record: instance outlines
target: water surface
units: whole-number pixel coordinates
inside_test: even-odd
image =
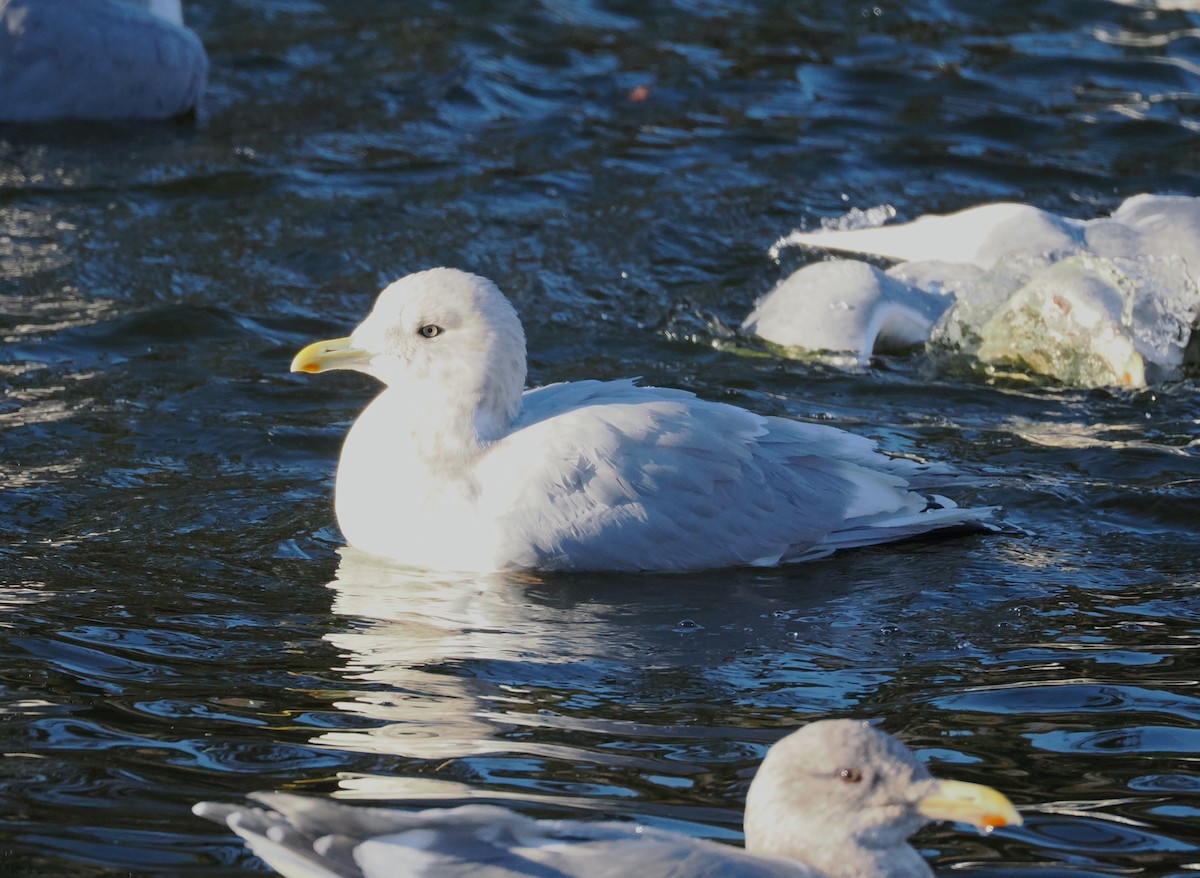
[[[1028,810],[1027,826],[985,836],[937,825],[917,837],[935,867],[999,875],[1182,874],[1195,868],[1200,713],[1193,656],[1200,642],[1198,394],[1192,380],[1135,392],[1067,389],[908,358],[853,372],[778,359],[732,332],[756,299],[809,255],[765,255],[779,235],[860,209],[891,204],[901,220],[1005,198],[1084,218],[1107,212],[1135,192],[1200,194],[1200,13],[1109,2],[896,2],[450,3],[194,0],[186,10],[212,55],[212,86],[198,124],[0,127],[0,424],[0,554],[0,864],[13,875],[250,876],[264,869],[230,834],[189,814],[191,803],[273,788],[380,801],[505,801],[539,816],[605,814],[737,842],[744,789],[766,746],[799,723],[821,716],[878,717],[944,775],[997,785]],[[530,333],[532,382],[635,375],[768,413],[833,423],[877,439],[885,449],[951,462],[964,472],[956,500],[1004,506],[1006,520],[1028,534],[903,544],[781,570],[674,576],[443,577],[384,567],[341,549],[329,499],[340,437],[374,390],[362,375],[290,376],[289,357],[307,341],[346,333],[394,276],[443,263],[488,275],[513,297]]]

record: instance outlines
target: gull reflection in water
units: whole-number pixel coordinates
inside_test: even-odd
[[[545,728],[580,723],[543,708],[577,690],[601,685],[601,678],[616,664],[624,665],[622,634],[602,617],[617,609],[574,595],[548,600],[537,576],[514,574],[460,574],[409,569],[345,547],[332,589],[334,613],[352,618],[345,629],[325,636],[346,657],[345,676],[369,685],[335,706],[370,721],[360,728],[323,733],[313,742],[345,750],[380,753],[420,760],[448,760],[489,755],[581,763],[596,762],[595,754],[521,733],[524,726]],[[376,797],[459,796],[472,793],[465,785],[401,777],[342,776],[342,795]],[[571,590],[558,581],[551,587]]]
[[[338,672],[356,686],[352,695],[335,706],[360,721],[318,735],[312,743],[351,752],[384,754],[425,763],[421,771],[396,765],[401,777],[344,773],[338,778],[342,796],[384,798],[480,795],[463,784],[424,780],[441,762],[469,761],[466,779],[486,784],[488,798],[507,797],[503,789],[554,791],[555,803],[573,800],[594,808],[585,795],[624,795],[612,774],[672,775],[680,785],[698,770],[695,760],[669,757],[693,747],[729,748],[730,741],[771,743],[779,732],[749,729],[724,712],[741,696],[752,695],[763,670],[749,655],[765,648],[779,660],[781,639],[794,644],[773,611],[779,572],[728,571],[686,578],[453,574],[405,568],[345,547],[334,582],[333,612],[345,618],[343,628],[324,636],[345,658]],[[853,586],[854,575],[787,583],[789,612],[822,603]],[[787,698],[785,728],[802,720],[804,708]],[[583,766],[594,766],[592,778],[566,783]],[[554,778],[556,765],[563,770],[563,783]],[[464,777],[454,769],[439,776]]]
[[[388,724],[370,728],[326,733],[317,741],[346,749],[362,749],[424,759],[459,757],[495,749],[488,742],[500,728],[489,705],[504,699],[505,687],[464,672],[464,666],[480,662],[519,662],[536,654],[542,662],[571,662],[580,652],[572,643],[580,627],[577,611],[570,609],[557,613],[531,604],[521,591],[528,583],[516,576],[437,572],[406,568],[344,547],[336,578],[329,585],[334,591],[333,612],[355,619],[346,629],[325,635],[345,656],[347,677],[380,686],[356,693],[353,701],[337,703],[337,708]]]
[[[724,570],[686,576],[459,574],[412,569],[344,548],[331,589],[339,625],[324,636],[342,656],[334,670],[348,685],[335,702],[341,720],[311,742],[346,753],[335,796],[384,800],[517,799],[573,808],[621,811],[715,784],[715,768],[750,772],[766,747],[785,732],[811,719],[851,711],[864,716],[883,716],[907,684],[897,670],[911,665],[914,650],[945,667],[974,666],[996,632],[991,615],[933,627],[927,622],[959,601],[963,582],[982,576],[991,584],[1006,544],[1018,553],[1003,563],[1018,568],[1025,560],[1020,540],[999,537],[931,542],[887,551],[850,553],[793,568]],[[721,824],[729,813],[712,814],[691,802],[686,818]],[[990,601],[1009,600],[1004,589],[984,589]],[[669,819],[681,819],[675,803]]]

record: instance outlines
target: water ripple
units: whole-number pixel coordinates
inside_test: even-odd
[[[540,815],[617,815],[736,843],[745,788],[764,749],[798,723],[824,715],[878,718],[944,775],[999,785],[1027,811],[1028,825],[979,838],[937,825],[917,840],[936,868],[1018,875],[1176,874],[1194,870],[1197,597],[1195,504],[1200,477],[1194,381],[1134,393],[1053,389],[947,362],[931,370],[900,357],[852,373],[776,358],[735,331],[754,301],[808,256],[766,253],[780,233],[888,205],[898,221],[990,200],[1023,201],[1072,217],[1104,214],[1132,192],[1200,192],[1196,13],[1166,3],[932,1],[788,6],[739,0],[483,4],[207,0],[187,5],[212,57],[211,88],[199,124],[0,127],[1,528],[6,579],[0,586],[1,848],[18,875],[260,875],[260,867],[222,830],[192,818],[190,804],[274,788],[386,801],[504,801]],[[947,461],[964,470],[957,499],[998,505],[1025,534],[895,546],[779,571],[731,571],[683,577],[445,578],[376,568],[341,554],[329,496],[341,435],[375,389],[361,376],[333,375],[319,385],[287,374],[291,354],[309,339],[344,334],[388,279],[433,264],[455,264],[496,278],[526,319],[534,381],[635,375],[763,412],[853,428],[893,452]]]

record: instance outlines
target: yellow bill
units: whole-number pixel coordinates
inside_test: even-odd
[[[985,785],[949,780],[939,780],[936,791],[917,802],[918,812],[932,820],[942,820],[967,823],[986,830],[1012,825],[1021,825],[1023,820],[1008,798],[998,791]]]
[[[362,367],[368,364],[371,358],[370,352],[354,347],[350,337],[315,342],[307,346],[297,353],[290,366],[292,372],[317,373],[334,369],[353,369]]]

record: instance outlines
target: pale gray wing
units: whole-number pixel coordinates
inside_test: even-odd
[[[480,505],[499,516],[505,536],[504,554],[527,567],[557,569],[696,569],[743,565],[763,565],[823,555],[842,547],[871,544],[961,524],[989,514],[933,501],[909,490],[903,473],[915,468],[880,454],[869,440],[834,428],[760,416],[733,406],[702,401],[683,391],[638,387],[629,382],[583,382],[591,386],[556,385],[526,394],[526,412],[513,432],[494,447],[481,467],[479,483],[488,487]]]
[[[130,4],[117,2],[80,2],[76,0],[0,0],[0,121],[43,121],[61,119],[167,119],[195,108],[204,89],[207,73],[207,57],[198,36],[188,28],[178,27]]]
[[[252,796],[266,807],[258,808],[202,803],[195,807],[196,814],[229,825],[261,857],[282,874],[296,878],[467,878],[517,878],[625,878],[629,876],[693,876],[697,878],[818,878],[813,870],[787,861],[753,856],[740,849],[631,824],[532,819],[500,807],[477,805],[412,812],[349,806],[323,799],[275,793]]]
[[[844,252],[869,254],[900,261],[939,261],[972,263],[986,268],[1011,251],[1038,253],[1077,247],[1081,239],[1084,222],[1051,214],[1029,205],[1010,203],[984,204],[947,215],[926,215],[909,222],[848,230],[822,229],[810,231],[794,231],[776,243],[775,250],[783,246],[805,246]]]

